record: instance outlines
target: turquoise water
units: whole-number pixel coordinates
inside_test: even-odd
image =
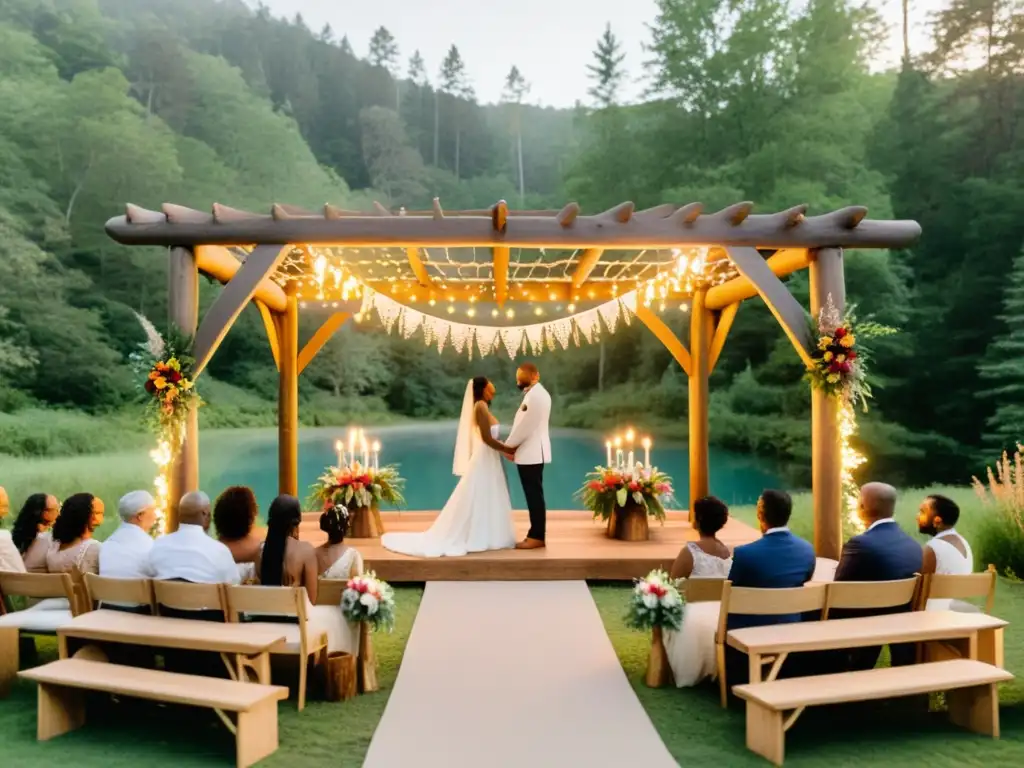
[[[411,510],[440,510],[457,482],[451,471],[456,429],[455,423],[409,425],[366,430],[368,440],[378,439],[382,444],[381,464],[398,464],[406,483],[407,508]],[[550,509],[581,509],[580,503],[573,497],[586,473],[605,461],[604,435],[594,432],[571,430],[552,430],[553,461],[545,470],[546,500]],[[268,432],[239,441],[236,454],[227,462],[219,461],[228,468],[216,477],[203,478],[204,487],[214,494],[230,485],[247,485],[253,488],[264,511],[277,493],[277,433]],[[710,491],[732,505],[753,503],[764,488],[778,485],[779,479],[764,463],[752,458],[712,449],[710,455]],[[300,496],[304,497],[326,465],[335,463],[334,441],[345,438],[345,429],[304,429],[300,434],[299,459]],[[688,457],[686,444],[655,445],[651,462],[674,477],[677,499],[685,506],[688,496]],[[506,462],[506,471],[515,508],[525,509],[525,502],[514,466]]]

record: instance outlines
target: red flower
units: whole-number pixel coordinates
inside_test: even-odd
[[[847,332],[845,328],[840,327],[835,330],[834,335],[835,339],[840,339],[844,337]]]
[[[851,370],[851,365],[849,362],[845,362],[840,365],[840,369],[842,373],[849,373]]]
[[[855,351],[851,351],[847,353],[847,360],[852,361],[856,359],[857,359],[857,354]]]
[[[371,484],[371,479],[368,474],[364,474],[358,478],[358,482],[363,485],[367,486]]]
[[[841,370],[841,364],[833,361],[829,366],[829,373],[839,373]]]
[[[635,492],[640,490],[640,485],[638,482],[634,481],[629,484],[629,490]]]
[[[600,481],[595,480],[589,483],[589,489],[600,492],[604,490],[604,484]]]
[[[181,381],[182,377],[181,373],[177,371],[171,371],[167,377],[171,383],[177,383]]]
[[[144,385],[146,392],[152,394],[156,392],[156,387],[152,379],[147,379]]]

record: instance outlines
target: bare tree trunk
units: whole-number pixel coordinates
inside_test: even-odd
[[[433,163],[434,167],[439,167],[439,93],[435,88],[434,93],[434,125],[433,148]]]
[[[520,208],[525,210],[525,188],[524,173],[523,156],[522,139],[521,124],[517,134],[518,175],[519,179]]]
[[[454,170],[456,181],[460,181],[460,160],[461,138],[461,128],[457,127],[456,129],[455,146],[455,166]]]
[[[603,393],[604,385],[604,379],[606,355],[606,349],[605,342],[602,338],[599,344],[599,360],[598,383],[598,391]]]
[[[902,27],[903,49],[903,60],[904,66],[909,67],[910,61],[909,34],[909,0],[901,0],[902,8]]]

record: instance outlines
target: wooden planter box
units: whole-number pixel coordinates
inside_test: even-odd
[[[648,512],[644,506],[631,501],[624,507],[616,506],[608,520],[607,537],[624,541],[647,541],[649,536]]]
[[[648,687],[657,688],[667,685],[671,680],[672,675],[663,641],[663,631],[661,627],[654,627],[652,631],[652,641],[645,678],[645,682]]]
[[[348,535],[351,538],[378,538],[385,532],[378,507],[375,503],[368,507],[356,507],[349,509],[352,519]]]

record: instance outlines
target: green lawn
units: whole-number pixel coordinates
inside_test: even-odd
[[[141,766],[175,768],[233,765],[234,756],[233,739],[209,710],[149,706],[135,702],[119,705],[101,704],[90,711],[90,720],[84,728],[45,744],[35,741],[36,715],[35,686],[19,682],[9,699],[0,701],[0,765],[21,768],[63,765],[84,768],[137,768]],[[381,690],[344,703],[328,703],[311,696],[303,713],[296,710],[294,697],[279,706],[280,749],[259,766],[296,768],[308,766],[361,767],[371,738],[388,700],[422,595],[422,588],[396,588],[398,606],[395,632],[375,635]],[[56,641],[41,641],[40,662],[56,658]],[[275,682],[294,685],[294,675],[290,673]]]

